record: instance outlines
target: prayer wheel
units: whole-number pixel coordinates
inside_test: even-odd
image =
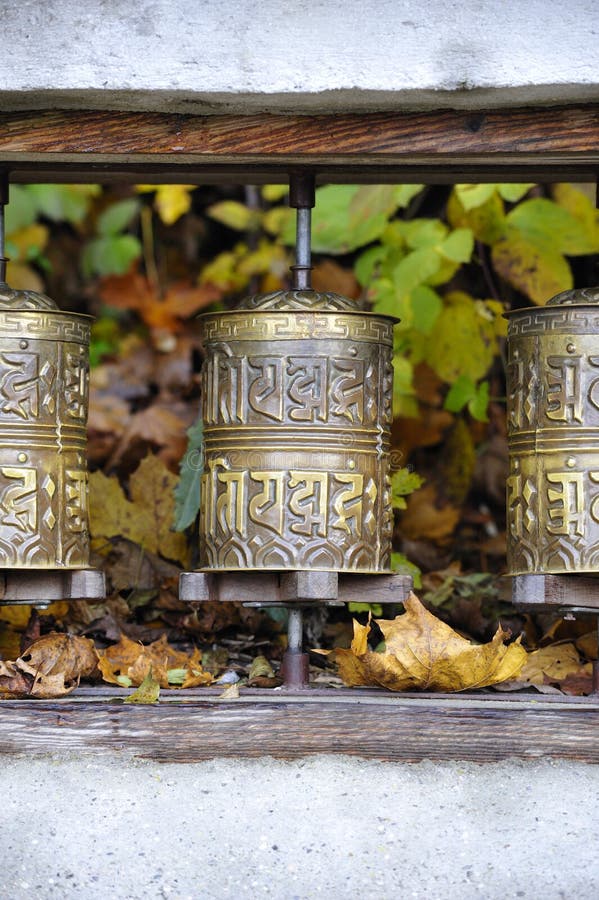
[[[510,575],[584,573],[599,573],[599,288],[561,292],[544,306],[508,312],[508,422],[510,469],[507,483],[508,569]]]
[[[13,290],[0,278],[0,569],[80,569],[89,566],[89,545],[87,501],[86,429],[88,402],[90,316],[61,312],[51,299],[39,293]]]
[[[251,297],[234,310],[206,314],[200,317],[206,357],[202,373],[204,436],[204,464],[200,526],[200,566],[212,570],[323,570],[358,573],[384,573],[389,572],[392,530],[389,463],[392,408],[392,355],[394,318],[360,311],[354,302],[336,294],[297,289]]]

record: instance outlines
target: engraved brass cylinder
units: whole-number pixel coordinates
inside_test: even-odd
[[[513,575],[532,574],[599,573],[599,288],[559,293],[545,307],[519,310],[508,314],[508,423],[510,468],[507,487],[508,572]]]
[[[392,529],[389,462],[392,403],[392,356],[393,322],[391,318],[358,311],[354,302],[335,294],[319,294],[310,290],[295,290],[250,298],[236,311],[212,313],[201,317],[206,358],[203,369],[204,469],[202,477],[200,527],[200,565],[211,570],[324,570],[377,573],[389,571]]]
[[[33,292],[11,290],[4,282],[0,287],[0,569],[79,569],[89,566],[89,542],[87,508],[86,430],[88,401],[90,317],[60,311],[51,299]]]

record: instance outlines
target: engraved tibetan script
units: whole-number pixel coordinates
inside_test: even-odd
[[[34,534],[37,529],[37,474],[35,469],[30,467],[22,467],[2,466],[0,470],[0,525],[13,528],[24,534]]]
[[[0,354],[0,411],[4,414],[13,414],[25,420],[30,417],[37,418],[39,411],[38,358],[36,353],[11,353],[5,352]]]
[[[547,497],[549,504],[546,515],[552,524],[547,524],[547,532],[556,535],[584,535],[584,522],[585,514],[583,473],[577,472],[555,472],[546,474],[548,483],[555,486],[547,488]]]
[[[330,527],[351,536],[361,537],[365,516],[364,503],[367,502],[367,516],[371,516],[378,493],[373,483],[364,492],[364,477],[362,473],[326,472],[307,470],[231,470],[225,456],[210,461],[202,479],[204,526],[207,533],[235,534],[247,538],[248,521],[283,538],[288,531],[298,535],[325,537]]]
[[[546,414],[548,418],[557,422],[570,423],[583,421],[583,399],[581,389],[581,356],[548,356],[547,361],[548,370],[546,375],[547,385],[547,405]]]
[[[83,470],[66,470],[65,474],[66,478],[65,488],[66,498],[66,525],[69,531],[78,533],[87,531],[87,473]]]
[[[81,347],[78,353],[66,352],[66,361],[64,370],[66,411],[68,416],[78,419],[85,419],[87,414],[88,363],[85,348]]]
[[[204,417],[206,424],[245,424],[265,419],[275,423],[302,424],[324,423],[336,418],[358,426],[377,419],[377,372],[372,364],[367,368],[364,359],[293,356],[289,357],[263,356],[236,357],[221,349],[204,364]]]

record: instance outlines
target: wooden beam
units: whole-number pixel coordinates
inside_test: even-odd
[[[577,180],[595,179],[599,170],[599,104],[585,106],[481,111],[477,113],[445,110],[419,113],[372,113],[360,115],[284,116],[265,115],[204,117],[157,113],[78,111],[15,112],[0,114],[0,165],[10,168],[14,181],[103,179],[133,181],[140,177],[158,177],[164,181],[176,179],[190,181],[260,181],[285,178],[290,167],[312,166],[320,181],[369,181],[422,180],[448,182],[461,178],[484,180],[508,176],[549,181],[565,177]]]
[[[296,758],[317,753],[340,753],[389,761],[452,760],[495,761],[513,757],[522,758],[553,757],[599,763],[599,703],[598,699],[486,695],[449,697],[390,695],[368,690],[307,692],[291,695],[242,690],[241,699],[224,701],[202,688],[190,699],[182,699],[182,692],[167,692],[159,704],[150,706],[123,705],[121,692],[88,692],[58,701],[0,701],[0,753],[26,753],[34,756],[55,752],[109,753],[119,751],[164,761],[196,761],[218,757],[259,757]]]

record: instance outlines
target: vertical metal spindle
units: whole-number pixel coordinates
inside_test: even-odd
[[[297,210],[296,257],[296,264],[291,269],[293,276],[293,290],[311,290],[311,210],[315,204],[315,183],[314,174],[307,172],[290,174],[290,188],[289,205]]]
[[[308,654],[303,652],[303,611],[300,605],[288,607],[288,647],[282,662],[282,673],[284,680],[284,687],[289,689],[298,690],[309,688],[309,663]]]
[[[288,649],[292,652],[302,653],[303,635],[303,611],[300,607],[289,608],[288,629]]]

